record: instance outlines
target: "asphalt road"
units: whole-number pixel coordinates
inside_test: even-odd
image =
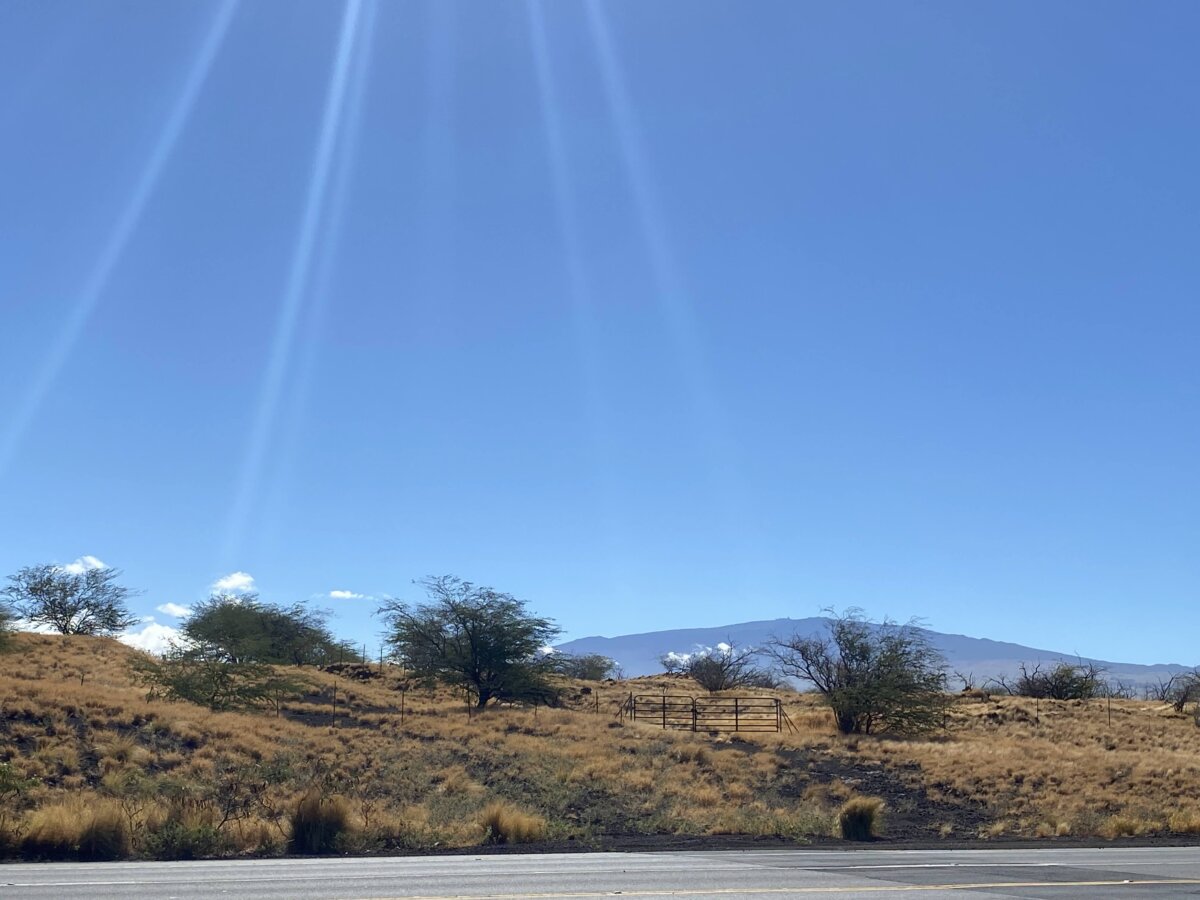
[[[640,898],[681,897],[697,900],[733,900],[737,898],[807,898],[817,896],[885,898],[927,894],[941,898],[1007,897],[1012,898],[1154,898],[1200,896],[1200,848],[1106,848],[1084,849],[904,851],[894,850],[819,851],[807,850],[574,854],[83,864],[16,864],[0,866],[0,898],[107,899],[256,897],[262,900],[416,900],[567,900],[608,897]]]

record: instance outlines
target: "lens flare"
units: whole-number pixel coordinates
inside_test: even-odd
[[[583,381],[585,413],[589,435],[589,452],[593,470],[597,473],[601,493],[599,515],[609,546],[615,550],[619,525],[613,498],[617,495],[616,477],[610,461],[614,456],[609,425],[610,417],[601,387],[602,357],[597,342],[598,328],[585,270],[578,211],[572,186],[572,177],[560,113],[560,104],[551,62],[543,10],[539,0],[526,0],[530,34],[557,225],[564,252],[567,289],[574,338]]]
[[[319,249],[306,311],[301,326],[303,337],[300,342],[295,376],[289,379],[291,389],[282,416],[278,453],[274,455],[270,481],[263,504],[264,527],[270,529],[280,518],[278,511],[284,500],[293,470],[295,449],[298,445],[317,361],[317,351],[330,301],[331,286],[338,261],[348,199],[362,131],[362,110],[371,68],[377,10],[377,0],[364,0],[361,24],[349,78],[344,128],[340,129],[329,199],[329,213],[317,239]]]
[[[602,86],[616,134],[617,144],[627,175],[654,283],[654,290],[691,408],[698,447],[706,456],[718,515],[723,519],[741,558],[744,573],[752,568],[744,561],[753,554],[757,517],[751,515],[747,505],[748,496],[728,418],[709,377],[693,312],[672,252],[651,168],[645,154],[635,112],[603,6],[598,0],[587,0],[586,11],[601,77]]]
[[[594,0],[588,0],[586,7],[590,29],[598,60],[603,88],[636,210],[638,223],[654,280],[654,291],[685,380],[695,405],[712,399],[702,389],[704,366],[693,314],[683,289],[678,269],[672,254],[651,169],[644,152],[633,107],[602,6]]]
[[[361,0],[349,0],[345,6],[305,201],[268,359],[227,528],[222,562],[226,562],[241,548],[252,503],[259,491],[263,468],[292,354],[296,331],[313,264],[315,244],[320,230],[335,149],[345,104],[350,66],[361,10]]]
[[[121,212],[65,323],[55,338],[14,413],[10,415],[0,441],[0,476],[5,472],[33,420],[61,373],[103,295],[109,281],[140,221],[147,205],[189,119],[225,38],[237,7],[236,0],[226,0],[218,8],[185,79],[182,89],[152,148],[133,191]]]

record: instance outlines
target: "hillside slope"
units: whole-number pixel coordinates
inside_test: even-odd
[[[1113,702],[1110,725],[1104,704],[1041,703],[974,696],[955,700],[942,731],[922,739],[844,738],[833,733],[827,711],[811,695],[779,694],[797,731],[791,734],[737,735],[675,732],[615,718],[628,694],[697,693],[685,680],[659,678],[567,687],[567,709],[498,708],[469,718],[461,696],[410,686],[399,670],[300,671],[310,692],[273,713],[214,713],[189,703],[148,702],[129,672],[135,650],[105,639],[22,635],[0,661],[0,854],[44,858],[148,856],[167,857],[282,853],[314,814],[340,822],[333,848],[346,853],[435,850],[523,843],[542,848],[735,845],[740,841],[829,841],[838,804],[855,793],[882,797],[888,805],[886,840],[908,842],[1046,835],[1178,834],[1200,829],[1200,728],[1154,703]],[[125,835],[100,842],[93,833]]]

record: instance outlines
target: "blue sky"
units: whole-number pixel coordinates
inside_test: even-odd
[[[0,5],[0,571],[91,556],[124,569],[139,612],[176,626],[166,604],[187,607],[229,576],[272,600],[329,607],[341,634],[376,644],[373,596],[413,596],[412,579],[447,572],[515,593],[576,637],[793,616],[857,604],[873,616],[924,617],[931,627],[1121,660],[1197,662],[1192,629],[1200,584],[1200,289],[1197,7],[1190,3],[597,3],[18,1]]]

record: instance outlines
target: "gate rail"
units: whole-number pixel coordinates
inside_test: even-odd
[[[627,717],[633,721],[656,725],[664,729],[699,731],[769,732],[796,731],[779,698],[760,696],[716,696],[696,698],[689,695],[665,694],[635,694],[631,692],[619,709],[618,715],[623,720]]]

